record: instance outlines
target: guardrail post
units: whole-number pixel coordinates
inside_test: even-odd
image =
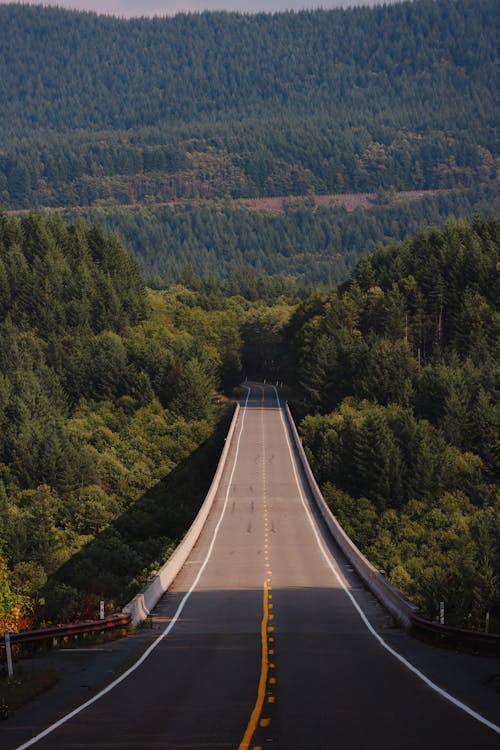
[[[5,645],[7,665],[8,675],[11,679],[13,675],[13,669],[12,658],[11,647],[10,634],[7,629],[5,632]]]

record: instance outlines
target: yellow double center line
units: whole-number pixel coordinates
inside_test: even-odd
[[[268,671],[275,666],[269,662],[270,651],[267,640],[275,640],[269,636],[269,631],[275,630],[269,626],[269,621],[275,616],[268,614],[273,605],[269,603],[272,596],[269,592],[272,574],[269,568],[269,543],[266,474],[266,453],[264,419],[264,409],[261,413],[261,422],[263,453],[262,476],[264,516],[264,555],[267,577],[263,584],[263,614],[261,624],[261,668],[256,701],[243,737],[237,750],[248,750],[250,743],[260,721],[260,726],[268,726],[271,719],[260,719],[264,704],[268,682]],[[265,395],[264,387],[261,387],[261,400],[264,401]],[[274,697],[268,697],[269,703],[274,702]],[[271,654],[275,653],[273,647]]]
[[[261,670],[257,695],[257,699],[244,735],[238,750],[248,750],[250,742],[257,727],[262,711],[264,703],[267,683],[268,671],[268,654],[267,631],[269,616],[269,590],[267,581],[264,581],[263,588],[263,615],[261,625],[261,643],[262,647],[261,666]]]

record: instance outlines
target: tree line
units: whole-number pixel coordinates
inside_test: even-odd
[[[338,131],[332,132],[330,118],[281,116],[272,112],[241,124],[239,120],[218,122],[202,130],[196,122],[183,127],[151,128],[132,135],[128,132],[112,131],[98,137],[93,133],[29,135],[5,146],[0,156],[0,201],[6,208],[84,206],[154,203],[196,198],[238,198],[357,192],[374,192],[380,189],[410,190],[468,188],[481,184],[495,184],[499,165],[494,143],[469,131],[419,133],[395,128],[378,131],[374,125],[340,126]]]
[[[460,128],[479,127],[467,114],[466,106],[483,116],[488,103],[480,98],[497,51],[494,31],[499,10],[494,0],[422,0],[384,7],[253,15],[230,13],[179,14],[172,18],[137,18],[126,20],[96,14],[68,12],[58,8],[4,6],[1,10],[2,81],[6,108],[2,128],[4,135],[41,128],[46,130],[127,129],[166,122],[187,122],[222,113],[260,113],[272,103],[273,109],[303,113],[312,110],[338,113],[336,119],[359,121],[360,114],[366,112],[366,92],[378,103],[371,113],[380,122],[392,103],[397,104],[394,120],[408,123],[415,112],[420,125]],[[445,93],[445,107],[437,98]]]
[[[0,7],[0,136],[0,204],[10,208],[63,205],[92,205],[100,201],[128,202],[198,197],[212,198],[342,192],[408,189],[469,187],[495,181],[498,170],[495,101],[491,95],[496,79],[498,4],[493,0],[420,0],[370,8],[253,15],[230,13],[179,14],[173,18],[120,19],[54,8],[8,5]]]
[[[494,186],[440,194],[409,202],[388,204],[375,206],[369,209],[359,208],[351,212],[341,207],[321,207],[314,209],[312,197],[290,201],[284,213],[252,211],[227,201],[192,201],[173,206],[155,207],[134,210],[105,208],[77,212],[87,220],[100,223],[119,235],[128,247],[133,250],[146,276],[148,284],[157,288],[184,279],[188,268],[203,280],[211,278],[218,282],[224,279],[245,278],[240,269],[251,269],[261,275],[271,277],[281,284],[284,279],[306,286],[317,284],[334,285],[346,280],[353,271],[361,255],[373,251],[377,244],[394,239],[401,240],[422,226],[442,223],[451,215],[471,218],[476,211],[484,215],[500,210],[498,191]],[[71,218],[76,215],[69,210],[64,216]]]
[[[100,598],[112,609],[131,598],[166,557],[189,524],[210,481],[227,425],[213,394],[231,390],[242,376],[284,379],[311,463],[329,504],[358,545],[388,578],[432,617],[444,599],[448,622],[481,628],[488,612],[492,629],[500,623],[500,510],[495,482],[498,435],[498,269],[500,261],[500,219],[475,216],[472,221],[452,219],[362,257],[349,279],[336,288],[299,289],[288,281],[244,270],[221,281],[203,279],[186,266],[182,281],[157,291],[147,290],[136,262],[127,255],[116,236],[94,225],[32,214],[18,220],[0,215],[1,340],[0,361],[0,616],[9,627],[94,615]]]
[[[222,411],[212,403],[215,387],[235,379],[239,368],[239,330],[233,310],[197,311],[187,291],[154,294],[147,291],[139,268],[114,235],[80,221],[66,226],[59,216],[47,219],[33,213],[18,220],[0,213],[0,495],[1,616],[11,623],[13,596],[20,621],[82,616],[99,595],[118,606],[129,591],[130,579],[136,579],[156,555],[161,558],[183,530],[179,523],[158,533],[155,542],[135,550],[115,534],[114,544],[105,545],[109,559],[105,574],[86,577],[83,567],[70,579],[56,576],[66,563],[211,437]],[[123,584],[124,570],[131,573]]]
[[[306,415],[300,426],[306,449],[326,499],[356,543],[379,568],[429,616],[434,616],[442,599],[446,602],[447,621],[462,626],[485,627],[487,612],[498,629],[500,622],[500,506],[495,480],[498,440],[498,368],[500,219],[483,220],[476,216],[472,222],[449,220],[444,227],[420,231],[413,238],[381,248],[360,261],[350,280],[333,293],[316,293],[299,305],[283,335],[289,364],[294,363],[297,414]]]

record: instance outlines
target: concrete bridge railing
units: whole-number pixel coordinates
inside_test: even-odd
[[[240,406],[237,404],[231,423],[222,453],[211,485],[204,502],[190,528],[171,556],[142,591],[138,594],[123,608],[123,613],[130,613],[134,627],[145,620],[177,576],[187,559],[199,537],[213,505],[227,458],[238,417]]]
[[[362,553],[346,533],[328,506],[319,488],[310,466],[288,405],[286,405],[285,410],[286,418],[292,440],[304,474],[315,502],[333,538],[354,569],[366,585],[398,622],[407,629],[412,628],[412,615],[416,614],[418,608],[406,599]]]

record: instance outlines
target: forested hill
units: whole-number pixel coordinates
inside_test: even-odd
[[[59,218],[47,223],[34,213],[17,222],[0,213],[0,322],[3,334],[13,324],[25,330],[32,329],[43,341],[55,336],[88,336],[106,330],[121,332],[129,325],[140,322],[146,315],[145,296],[145,284],[135,259],[127,254],[115,236],[107,234],[100,228],[79,222],[68,228]],[[3,345],[3,355],[7,356]]]
[[[80,221],[66,226],[58,216],[48,220],[33,214],[18,220],[0,215],[0,629],[15,629],[44,617],[70,618],[95,615],[95,603],[100,591],[110,607],[113,599],[127,600],[156,559],[164,559],[171,544],[191,522],[195,505],[211,477],[213,455],[206,453],[195,473],[199,486],[184,487],[185,496],[175,508],[166,489],[140,504],[140,498],[212,435],[215,421],[211,395],[222,378],[237,379],[240,339],[235,314],[215,309],[203,314],[193,305],[177,302],[176,294],[148,296],[135,260],[129,257],[115,236]],[[107,534],[90,551],[95,557],[75,566],[72,579],[46,580],[105,529]],[[123,520],[119,530],[109,525],[119,517]],[[180,290],[179,296],[189,300],[188,290]],[[47,608],[36,608],[44,596]],[[123,515],[134,506],[133,517]],[[13,612],[23,612],[22,623]]]
[[[359,262],[351,280],[335,293],[313,295],[298,308],[287,331],[288,355],[301,406],[308,414],[301,426],[303,441],[326,498],[348,532],[376,566],[385,570],[392,582],[433,617],[441,600],[446,602],[447,622],[483,628],[488,611],[495,629],[500,629],[500,500],[495,479],[498,456],[498,384],[500,219],[484,221],[477,217],[471,224],[455,220],[378,251]]]
[[[494,476],[498,442],[498,284],[500,219],[453,220],[376,251],[358,264],[349,281],[337,290],[318,289],[299,302],[284,283],[246,272],[219,284],[185,276],[185,286],[172,286],[161,292],[148,291],[136,266],[113,235],[81,221],[66,226],[58,215],[49,219],[33,214],[16,220],[0,213],[0,616],[0,628],[22,626],[12,613],[19,606],[28,625],[42,618],[91,617],[100,598],[116,608],[132,597],[187,527],[202,500],[224,436],[224,425],[213,442],[217,412],[211,396],[220,384],[232,387],[244,374],[285,380],[298,416],[303,415],[301,435],[327,499],[357,543],[391,580],[430,613],[444,597],[449,621],[481,627],[489,610],[492,628],[500,628],[500,511]]]
[[[78,215],[102,224],[122,237],[128,248],[134,251],[150,285],[158,287],[184,278],[187,270],[205,279],[233,278],[244,270],[247,277],[249,269],[272,276],[275,281],[286,279],[302,286],[310,284],[337,284],[348,279],[361,255],[372,252],[378,243],[403,239],[425,225],[442,224],[451,215],[471,219],[474,214],[493,215],[500,211],[500,193],[494,184],[466,190],[447,192],[413,201],[394,201],[348,212],[342,207],[313,207],[311,199],[289,199],[285,212],[252,211],[227,201],[196,201],[167,206],[152,206],[136,209],[92,208],[78,211]],[[65,215],[71,217],[75,212],[70,210]]]
[[[270,107],[306,114],[312,108],[334,116],[337,123],[349,124],[366,117],[367,95],[371,98],[372,119],[384,120],[394,102],[401,102],[392,116],[394,123],[434,128],[475,126],[470,117],[471,110],[481,115],[487,105],[482,96],[496,53],[499,8],[495,0],[423,0],[387,7],[341,11],[320,11],[256,16],[219,13],[179,15],[171,19],[119,19],[46,8],[3,6],[0,10],[0,32],[3,132],[42,126],[58,130],[73,128],[128,128],[230,113],[261,113]]]
[[[254,15],[207,13],[161,18],[127,20],[49,8],[14,5],[0,5],[0,203],[8,207],[90,204],[103,198],[122,203],[149,198],[250,196],[367,191],[385,188],[407,189],[470,186],[494,180],[498,166],[495,105],[497,41],[500,9],[496,0],[418,0],[376,8]]]

